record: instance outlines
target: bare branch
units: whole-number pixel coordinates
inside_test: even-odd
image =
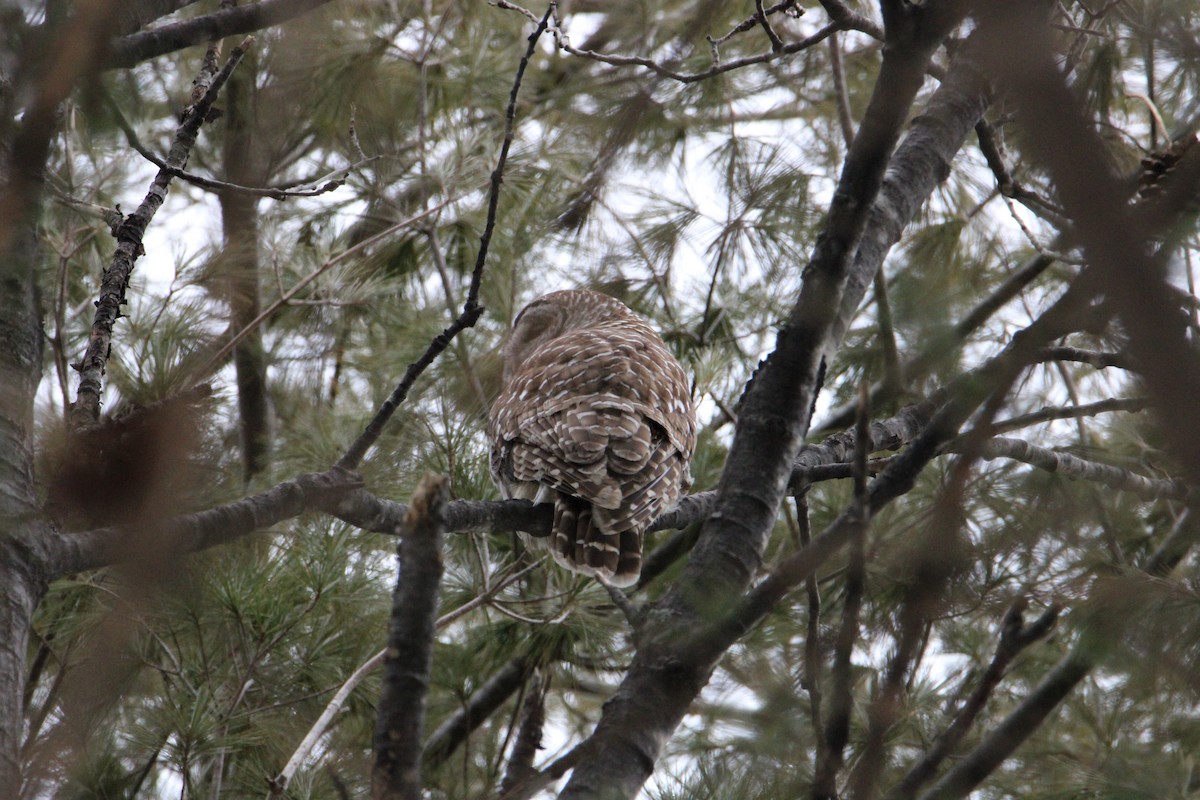
[[[1080,348],[1062,346],[1045,348],[1039,356],[1039,361],[1043,363],[1050,361],[1070,361],[1084,363],[1099,369],[1113,367],[1129,370],[1133,370],[1135,366],[1133,359],[1126,353],[1120,352],[1102,352],[1086,350]]]
[[[980,453],[981,457],[987,460],[1006,458],[1030,464],[1046,471],[1062,473],[1068,478],[1091,481],[1112,488],[1132,493],[1145,500],[1162,499],[1186,499],[1190,491],[1187,483],[1180,479],[1151,479],[1130,471],[1030,444],[1022,440],[1005,437],[994,437],[986,441]],[[952,442],[947,449],[958,453],[959,446]]]
[[[160,546],[166,551],[184,554],[220,545],[256,531],[264,530],[279,522],[332,504],[342,495],[361,484],[361,479],[353,473],[335,468],[327,472],[305,474],[281,483],[265,491],[225,505],[167,520],[162,525]],[[31,544],[43,564],[48,580],[124,562],[132,558],[130,531],[121,527],[109,527],[86,532],[64,534],[43,539]]]
[[[442,512],[449,490],[448,479],[431,475],[424,478],[414,495],[406,521],[405,532],[398,545],[399,569],[392,605],[374,742],[375,758],[371,779],[373,800],[420,800],[422,795],[420,775],[423,728],[439,588],[442,574],[442,539],[445,527]]]
[[[117,227],[116,236],[118,243],[112,262],[104,273],[95,315],[86,351],[76,367],[80,375],[77,399],[71,411],[71,422],[77,428],[98,421],[100,413],[101,380],[110,353],[113,327],[126,300],[125,294],[136,259],[142,254],[142,239],[149,224],[164,201],[172,176],[167,170],[160,169],[140,207]],[[186,164],[200,127],[205,120],[221,88],[254,40],[249,38],[231,51],[229,58],[202,99],[187,110],[177,131],[167,161],[170,166],[181,169]]]
[[[371,162],[377,160],[380,156],[366,157],[355,163],[335,171],[320,179],[301,182],[309,188],[251,187],[194,174],[170,164],[156,155],[144,145],[111,96],[106,93],[105,100],[117,124],[121,129],[129,145],[147,160],[174,177],[203,188],[280,200],[299,197],[313,197],[333,191],[345,184],[346,178],[350,173]]]
[[[844,26],[837,23],[830,23],[804,39],[783,45],[777,50],[718,64],[702,72],[689,74],[678,72],[660,64],[652,59],[633,56],[619,56],[603,54],[590,50],[584,50],[574,47],[564,40],[560,42],[560,48],[571,55],[615,66],[642,66],[660,76],[686,84],[700,82],[721,74],[756,64],[767,63],[815,46],[838,30],[843,30]]]
[[[1083,418],[1116,411],[1139,412],[1145,409],[1149,404],[1149,398],[1138,397],[1134,398],[1111,398],[1084,405],[1062,408],[1050,407],[1046,406],[1038,411],[997,422],[994,426],[995,433],[1003,433],[1053,420]]]
[[[106,67],[110,69],[134,66],[143,61],[188,47],[233,35],[250,33],[288,21],[324,4],[330,0],[260,0],[252,4],[230,7],[205,15],[117,38],[111,42]]]

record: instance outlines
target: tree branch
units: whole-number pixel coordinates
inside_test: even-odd
[[[505,120],[505,133],[496,165],[491,176],[487,218],[463,311],[451,324],[433,339],[424,354],[416,361],[409,365],[402,379],[365,429],[338,462],[338,466],[348,469],[355,469],[372,445],[378,440],[387,422],[407,396],[415,381],[461,331],[474,326],[484,309],[478,303],[478,296],[487,255],[496,220],[500,190],[510,148],[514,138],[515,121],[517,100],[525,70],[536,50],[537,43],[546,28],[555,5],[551,4],[528,39],[528,47],[519,63],[510,93]]]
[[[420,800],[422,795],[420,775],[423,726],[435,627],[435,617],[442,571],[443,508],[449,492],[448,479],[430,475],[423,479],[414,495],[406,521],[405,532],[398,546],[399,566],[390,619],[374,742],[375,758],[372,774],[372,800]]]
[[[1167,499],[1185,500],[1190,492],[1188,484],[1180,479],[1152,479],[1127,470],[1034,445],[1019,439],[1004,437],[992,437],[984,443],[979,455],[986,460],[1005,458],[1029,464],[1050,472],[1058,472],[1071,479],[1087,480],[1122,491],[1130,492],[1144,500]],[[952,452],[960,452],[960,445],[956,442],[950,444],[947,449]]]
[[[968,698],[946,729],[941,732],[924,756],[908,770],[902,779],[886,796],[887,800],[909,800],[915,796],[915,792],[934,775],[945,758],[951,754],[969,730],[1004,675],[1010,663],[1024,648],[1048,635],[1054,626],[1061,609],[1053,604],[1035,621],[1028,625],[1024,624],[1022,615],[1028,601],[1022,597],[1009,608],[1002,623],[1001,632],[993,658]]]
[[[105,68],[111,69],[131,67],[143,61],[188,47],[235,35],[252,33],[290,20],[331,1],[329,0],[260,0],[251,4],[231,7],[205,15],[117,38],[111,41]]]
[[[265,491],[222,506],[168,520],[162,525],[163,549],[180,554],[198,551],[228,542],[252,532],[265,529],[279,522],[327,506],[362,482],[355,474],[335,468],[326,472],[305,474],[281,483]],[[80,533],[69,533],[41,538],[29,544],[39,555],[48,580],[124,562],[133,555],[129,550],[131,537],[127,528],[111,527]]]
[[[533,665],[524,657],[516,657],[507,662],[475,691],[460,710],[446,719],[429,737],[425,744],[422,761],[425,768],[432,769],[444,763],[455,750],[466,740],[467,736],[501,707],[518,689],[533,671]]]
[[[134,213],[126,217],[116,229],[117,247],[110,266],[104,271],[95,317],[85,353],[76,367],[80,375],[77,398],[71,410],[71,424],[76,428],[98,421],[100,414],[101,380],[110,354],[113,328],[126,301],[125,294],[136,259],[143,253],[142,239],[149,224],[164,201],[173,175],[165,167],[157,173],[145,198]],[[169,152],[167,164],[180,170],[185,166],[199,131],[220,91],[230,75],[254,40],[249,38],[232,50],[226,64],[211,80],[211,85],[200,100],[186,110]],[[209,80],[202,71],[196,82]]]
[[[932,53],[958,19],[957,10],[910,19],[911,6],[895,4],[905,32],[889,42],[875,90],[834,195],[831,211],[806,269],[800,296],[766,363],[760,367],[743,401],[733,445],[725,466],[713,516],[709,519],[677,585],[648,614],[641,643],[630,669],[586,745],[590,756],[575,768],[561,799],[633,797],[648,777],[664,743],[707,680],[724,647],[691,651],[679,634],[703,623],[710,608],[718,608],[744,590],[758,568],[765,536],[776,517],[807,427],[821,359],[826,356],[829,339],[853,256],[884,175],[884,171]]]

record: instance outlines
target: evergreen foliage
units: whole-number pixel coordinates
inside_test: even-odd
[[[402,377],[467,302],[515,71],[535,23],[507,3],[339,0],[264,26],[192,150],[187,174],[311,195],[261,199],[177,177],[143,244],[104,373],[103,422],[82,434],[70,421],[100,278],[115,250],[102,209],[135,209],[156,170],[130,143],[165,156],[203,56],[204,40],[118,68],[96,55],[58,106],[39,190],[25,193],[13,166],[50,51],[85,4],[22,3],[3,10],[0,71],[0,190],[40,210],[5,218],[0,308],[0,424],[0,582],[28,574],[36,608],[26,633],[0,632],[25,666],[0,684],[18,687],[23,720],[0,738],[0,789],[21,798],[263,798],[337,690],[387,643],[397,537],[354,524],[324,500],[200,553],[174,546],[166,520],[239,500],[335,464]],[[1191,408],[1166,406],[1130,354],[1133,332],[1105,286],[1040,348],[1065,347],[1128,359],[1102,370],[1082,358],[1031,355],[999,386],[986,368],[1093,271],[1091,251],[1060,197],[1061,175],[1030,143],[1056,120],[1028,120],[998,72],[991,106],[907,227],[828,352],[806,443],[851,429],[861,387],[870,389],[870,421],[984,391],[910,488],[864,523],[862,594],[854,588],[855,545],[839,548],[726,650],[659,756],[643,796],[657,800],[822,797],[816,785],[841,684],[850,728],[835,789],[858,800],[923,796],[935,783],[1011,717],[1065,658],[1087,659],[1083,677],[975,791],[978,797],[1194,797],[1200,790],[1200,604],[1189,461],[1179,431],[1196,427]],[[757,12],[754,2],[561,0],[525,71],[479,298],[485,312],[421,376],[356,471],[369,495],[406,504],[427,472],[447,476],[451,499],[497,501],[482,426],[500,383],[500,348],[514,315],[533,297],[556,288],[591,287],[615,296],[651,320],[692,376],[702,430],[692,468],[695,494],[720,487],[748,383],[777,344],[835,212],[830,208],[850,150],[839,114],[860,125],[880,76],[885,16],[875,3],[780,4],[766,19],[785,45],[813,36],[845,10],[853,22],[809,47],[693,81],[674,80],[773,51],[763,22],[723,38]],[[540,771],[589,738],[659,629],[636,626],[600,583],[564,572],[512,530],[448,530],[425,717],[427,797],[463,800],[499,796],[532,694],[545,690]],[[1050,17],[1059,65],[1128,196],[1131,220],[1161,197],[1189,200],[1141,241],[1175,293],[1170,327],[1196,359],[1195,196],[1171,178],[1195,179],[1200,2],[1191,0],[1058,3]],[[278,797],[369,797],[379,671],[358,684]],[[882,448],[866,463],[796,476],[759,553],[757,584],[863,501],[853,476],[893,468],[901,457]],[[1144,477],[1162,491],[1152,498],[1007,457],[983,460],[971,435],[1023,414],[1150,394],[1153,407],[1035,422],[1001,434]],[[681,586],[707,623],[736,608],[724,586],[692,585],[687,559],[703,521],[651,534],[646,550],[674,555],[627,598],[640,611],[671,609]],[[950,757],[912,794],[895,789],[982,682],[1017,606],[1026,629],[1047,612],[1058,624],[1020,645]],[[24,568],[43,542],[126,524],[123,544],[96,569]],[[934,93],[993,9],[982,2],[935,53],[905,130],[916,130]],[[30,389],[20,396],[20,315],[41,314],[44,340]],[[216,4],[144,2],[149,30],[220,12]],[[848,664],[834,657],[848,609],[859,605]],[[1141,172],[1175,156],[1156,190],[1134,193]],[[492,686],[499,697],[462,732],[449,731]],[[894,14],[955,3],[883,1]],[[33,406],[29,448],[21,449],[22,403]],[[15,588],[0,608],[5,627],[22,601]],[[38,296],[20,307],[23,276],[32,276]],[[133,36],[115,23],[92,38]]]

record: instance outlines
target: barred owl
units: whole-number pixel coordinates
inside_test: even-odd
[[[490,410],[487,433],[491,443],[492,475],[505,497],[555,503],[550,548],[555,560],[570,570],[598,576],[619,587],[635,584],[641,571],[643,534],[650,521],[674,507],[691,482],[689,463],[696,442],[696,423],[686,374],[651,327],[617,299],[591,291],[573,290],[550,293],[530,302],[517,317],[504,352],[504,386]]]

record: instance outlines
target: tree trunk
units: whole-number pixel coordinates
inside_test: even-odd
[[[230,311],[230,329],[235,332],[245,329],[261,313],[258,242],[259,232],[258,198],[247,194],[224,190],[220,196],[225,245],[221,263],[223,283]],[[244,481],[248,482],[267,467],[270,441],[270,424],[266,377],[266,365],[260,328],[255,328],[236,345],[233,354],[236,377]],[[253,124],[257,117],[254,108],[256,95],[254,69],[234,73],[228,85],[224,163],[226,180],[239,185],[259,185],[263,178]]]

